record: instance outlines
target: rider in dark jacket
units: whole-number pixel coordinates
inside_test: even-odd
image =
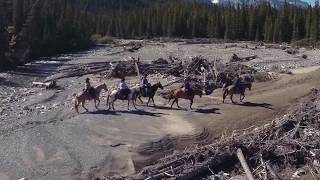
[[[90,80],[91,79],[87,78],[86,77],[85,86],[84,92],[88,93],[93,99],[95,96],[95,91],[93,87],[91,85]]]
[[[146,95],[148,95],[148,91],[150,87],[150,83],[148,82],[147,75],[145,75],[142,79],[142,84],[145,96]]]
[[[237,75],[237,76],[234,80],[233,86],[234,85],[237,91],[241,90],[241,79],[239,75]]]
[[[185,78],[184,83],[182,87],[187,91],[187,95],[190,96],[192,91],[190,83],[190,79],[189,78]]]

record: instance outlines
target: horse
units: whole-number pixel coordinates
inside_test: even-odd
[[[129,109],[130,100],[131,100],[133,105],[135,109],[137,109],[135,103],[136,95],[140,90],[140,89],[139,85],[137,85],[130,89],[130,93],[127,96],[127,98],[119,97],[120,91],[119,89],[111,91],[108,95],[107,100],[107,101],[108,110],[110,110],[112,105],[112,109],[115,110],[114,106],[114,102],[118,99],[123,100],[127,100],[128,102],[128,111]]]
[[[145,93],[144,92],[144,88],[142,87],[140,87],[140,91],[138,93],[136,97],[137,98],[140,100],[141,104],[143,104],[143,102],[141,98],[142,97],[148,97],[147,107],[151,99],[155,107],[154,97],[158,89],[158,88],[163,89],[163,87],[161,83],[159,82],[155,84],[151,86],[148,90],[147,94]]]
[[[232,80],[233,78],[228,76],[228,75],[222,72],[218,74],[216,79],[216,83],[221,83],[222,85],[223,92],[228,86],[229,86],[233,84],[233,80]],[[254,81],[254,77],[250,74],[241,74],[239,77],[241,82],[249,83],[253,83]]]
[[[171,105],[171,109],[172,108],[174,103],[176,102],[178,108],[180,108],[178,104],[178,99],[180,98],[190,100],[190,109],[192,109],[193,102],[195,95],[201,96],[199,97],[201,98],[203,94],[202,90],[196,89],[192,90],[190,95],[186,94],[181,88],[174,90],[170,92],[169,97],[169,102],[167,103],[171,103],[170,102],[173,98],[174,100]]]
[[[248,87],[249,91],[250,89],[251,91],[252,83],[248,82],[249,83],[244,83],[240,84],[240,85],[237,89],[235,85],[231,85],[226,87],[225,89],[224,87],[223,94],[223,103],[225,102],[225,98],[229,95],[230,95],[230,98],[233,104],[235,104],[235,102],[233,100],[233,95],[235,94],[239,94],[240,96],[240,102],[242,102],[244,100],[245,96],[245,91]]]
[[[108,91],[107,86],[105,83],[102,84],[94,88],[95,92],[95,96],[94,97],[90,96],[88,92],[82,92],[77,95],[76,94],[75,101],[75,108],[77,113],[79,113],[78,108],[81,103],[82,105],[82,106],[88,113],[88,109],[84,106],[86,100],[91,101],[89,100],[94,100],[95,106],[97,110],[100,103],[100,94],[102,90]],[[98,100],[98,104],[96,103]]]

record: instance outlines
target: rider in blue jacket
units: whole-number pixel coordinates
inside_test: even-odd
[[[150,83],[148,82],[147,75],[144,75],[142,79],[142,84],[145,95],[149,94],[148,93],[148,91],[150,87]]]

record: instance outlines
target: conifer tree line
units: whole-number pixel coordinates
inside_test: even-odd
[[[310,39],[314,41],[318,41],[320,37],[319,30],[320,25],[319,16],[320,10],[318,5],[314,7],[300,7],[287,4],[280,8],[276,8],[267,3],[256,6],[241,5],[235,6],[224,6],[193,3],[187,3],[184,1],[172,1],[168,3],[156,3],[151,6],[142,8],[138,7],[127,10],[123,10],[119,9],[97,15],[95,19],[95,33],[124,38],[143,37],[149,38],[152,37],[177,37],[192,38],[196,37],[221,38],[235,40],[251,40],[273,42],[289,42],[302,39]]]
[[[304,39],[308,39],[316,43],[320,38],[320,9],[317,2],[315,6],[303,7],[286,4],[279,8],[273,7],[269,4],[228,6],[198,3],[184,0],[152,0],[3,0],[0,4],[0,57],[7,49],[6,34],[3,30],[8,26],[13,26],[17,34],[22,31],[26,31],[24,39],[31,48],[33,56],[37,56],[78,49],[90,45],[90,37],[94,34],[98,34],[121,38],[137,38],[170,37],[192,38],[196,37],[209,38],[218,38],[236,40],[251,40],[271,42],[289,42]]]

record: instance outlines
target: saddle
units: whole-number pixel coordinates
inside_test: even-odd
[[[183,95],[190,96],[191,96],[191,90],[189,90],[183,87],[182,89],[181,87],[181,90],[183,94]]]
[[[235,91],[239,94],[244,95],[244,90],[242,86],[242,84],[237,85],[239,86],[234,85]]]
[[[141,94],[143,97],[148,97],[148,96],[150,92],[150,87],[142,87],[140,88]]]
[[[123,100],[127,100],[128,98],[128,96],[130,93],[131,92],[130,89],[123,89],[119,91],[118,94],[119,99]]]
[[[89,95],[90,98],[94,99],[96,96],[96,92],[94,88],[92,86],[91,88],[86,90],[85,92]]]

